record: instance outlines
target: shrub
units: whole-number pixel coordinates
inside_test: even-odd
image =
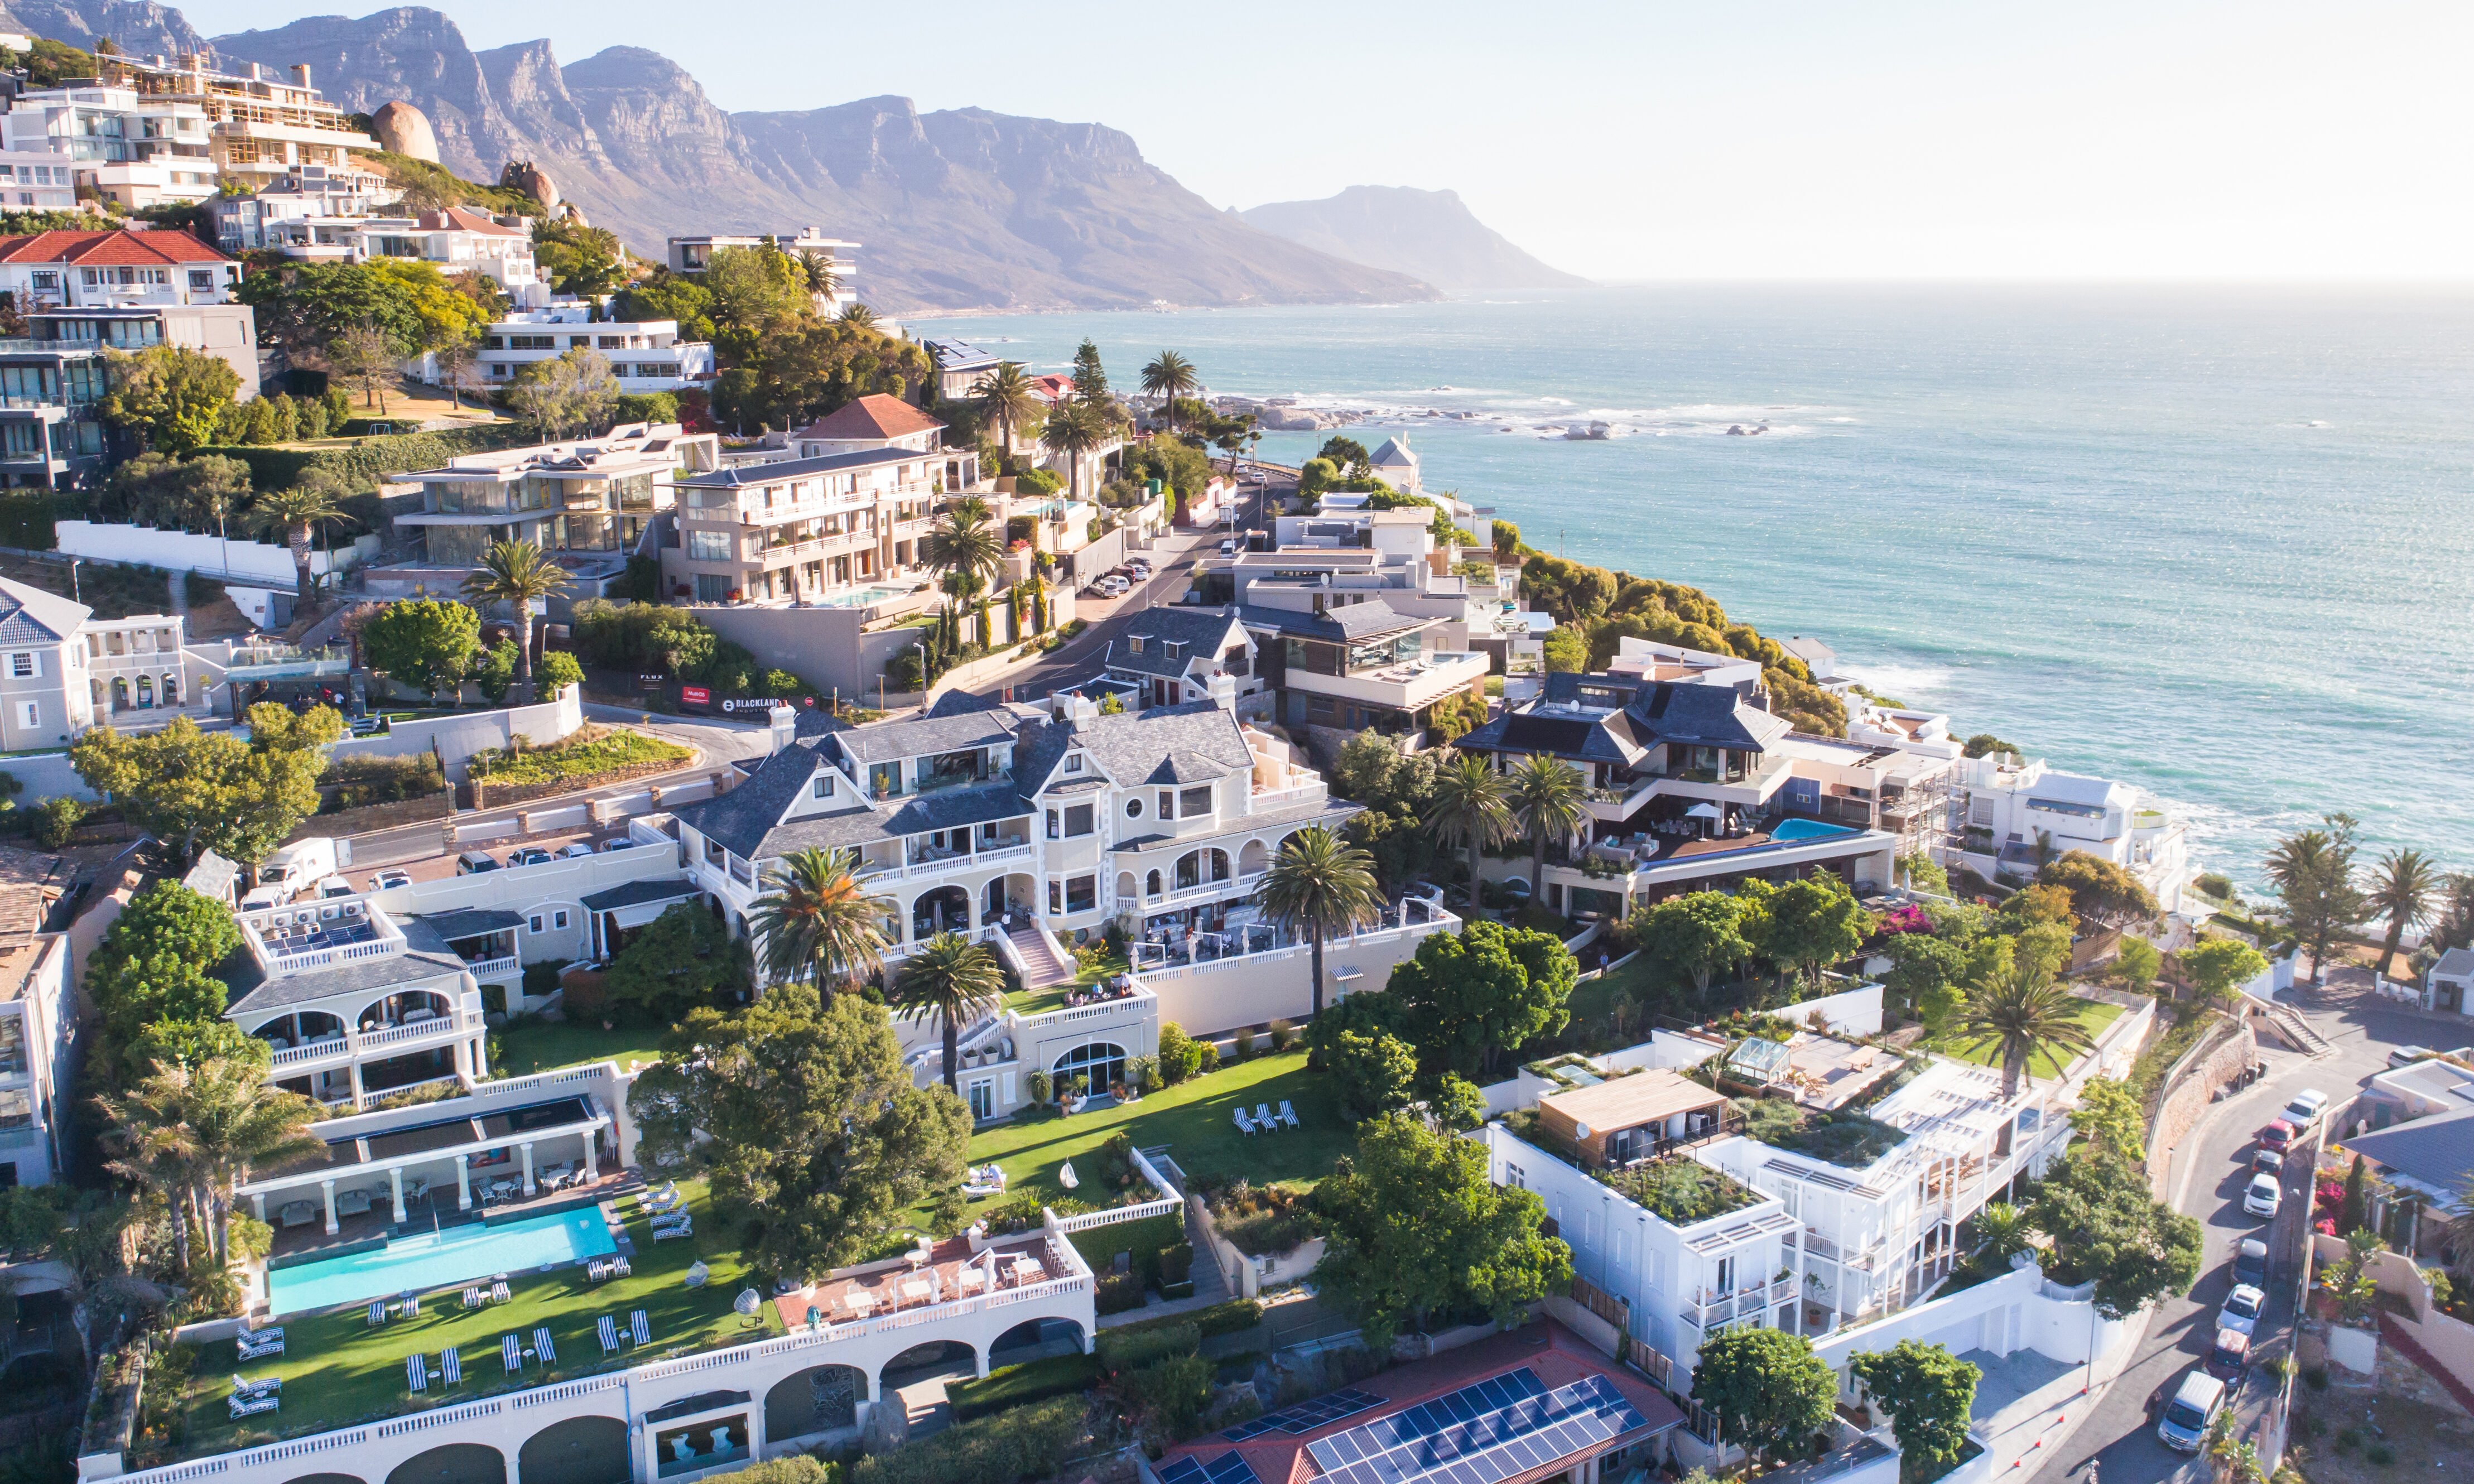
[[[1268,1036],[1271,1049],[1275,1054],[1285,1051],[1292,1043],[1295,1037],[1295,1029],[1291,1022],[1284,1019],[1273,1019],[1268,1027]]]
[[[1116,1389],[1129,1409],[1139,1414],[1157,1436],[1169,1441],[1181,1441],[1198,1433],[1203,1409],[1208,1402],[1218,1369],[1216,1363],[1196,1353],[1165,1359],[1119,1375]]]
[[[1142,1275],[1137,1271],[1122,1274],[1109,1274],[1099,1278],[1095,1296],[1096,1311],[1103,1314],[1122,1312],[1142,1307],[1146,1301],[1146,1292]]]
[[[1098,1356],[1076,1353],[997,1368],[987,1377],[952,1383],[947,1392],[956,1421],[960,1422],[1055,1397],[1081,1393],[1100,1379],[1103,1366]]]
[[[1046,1478],[1080,1450],[1087,1438],[1084,1423],[1085,1406],[1079,1399],[1061,1397],[961,1423],[893,1452],[862,1459],[851,1470],[851,1484],[1013,1484],[1021,1478]]]
[[[1204,1040],[1194,1040],[1189,1043],[1192,1051],[1192,1075],[1206,1075],[1219,1069],[1222,1058],[1219,1048],[1215,1042]]]
[[[1026,1084],[1031,1105],[1045,1105],[1051,1102],[1054,1090],[1051,1073],[1035,1069],[1028,1074]]]
[[[86,815],[87,807],[83,801],[70,796],[58,796],[40,801],[32,810],[35,819],[33,833],[36,843],[46,849],[57,850],[65,847],[75,830]]]
[[[424,752],[407,756],[350,755],[330,760],[320,779],[321,788],[331,787],[337,791],[323,813],[429,796],[445,791],[446,784],[435,753]]]
[[[1199,1325],[1187,1317],[1156,1324],[1101,1330],[1096,1342],[1096,1353],[1101,1369],[1109,1375],[1152,1365],[1162,1359],[1197,1353],[1202,1336]]]
[[[1241,1062],[1249,1059],[1252,1057],[1254,1049],[1254,1036],[1251,1029],[1240,1029],[1235,1034],[1233,1040],[1233,1059]]]
[[[1199,1044],[1190,1038],[1177,1022],[1168,1021],[1161,1025],[1158,1035],[1158,1069],[1164,1084],[1175,1085],[1195,1075],[1201,1063]]]
[[[1160,1250],[1155,1262],[1163,1284],[1182,1283],[1190,1280],[1195,1251],[1190,1243],[1179,1243]]]
[[[2365,1449],[2365,1458],[2371,1464],[2384,1467],[2393,1464],[2395,1457],[2393,1449],[2383,1442],[2372,1444]]]

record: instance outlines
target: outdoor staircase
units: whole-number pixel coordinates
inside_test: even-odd
[[[1026,988],[1037,988],[1071,982],[1079,971],[1074,961],[1065,955],[1046,930],[1032,922],[1007,926],[1003,930],[1020,961]]]
[[[2263,1002],[2266,1006],[2264,1016],[2277,1033],[2310,1058],[2315,1058],[2328,1055],[2333,1049],[2332,1044],[2313,1028],[2305,1017],[2289,1006]]]

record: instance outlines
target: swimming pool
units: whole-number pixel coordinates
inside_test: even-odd
[[[473,1224],[393,1239],[383,1247],[270,1271],[270,1305],[275,1316],[354,1303],[408,1292],[424,1292],[495,1275],[608,1254],[616,1249],[598,1206],[587,1207],[497,1225]]]
[[[1770,833],[1772,843],[1790,843],[1823,839],[1856,833],[1848,827],[1799,818],[1787,818],[1779,822]]]
[[[845,607],[856,606],[866,606],[891,598],[905,596],[908,590],[872,587],[846,594],[811,599],[811,606]]]

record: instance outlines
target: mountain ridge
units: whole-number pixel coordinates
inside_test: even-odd
[[[669,234],[792,231],[808,224],[859,243],[853,285],[873,306],[898,313],[1321,303],[1378,303],[1435,299],[1437,291],[1413,277],[1346,260],[1257,230],[1216,209],[1142,157],[1132,136],[1096,123],[1064,123],[963,108],[922,114],[909,99],[887,95],[801,110],[730,112],[716,106],[691,73],[655,50],[618,45],[564,65],[546,39],[473,52],[450,17],[424,7],[400,6],[357,17],[311,15],[279,27],[204,38],[177,10],[146,0],[5,0],[7,15],[27,31],[85,45],[107,35],[131,53],[208,51],[222,63],[305,64],[328,100],[358,112],[404,99],[428,116],[446,166],[473,180],[495,181],[508,160],[530,159],[586,217],[657,260]]]
[[[1589,280],[1548,266],[1479,220],[1454,191],[1357,184],[1322,200],[1265,204],[1237,213],[1251,226],[1326,254],[1414,277],[1449,294],[1464,295],[1498,291],[1588,286]]]

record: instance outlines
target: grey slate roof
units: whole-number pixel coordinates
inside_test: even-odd
[[[1790,723],[1747,704],[1734,688],[1710,685],[1660,682],[1644,685],[1625,711],[1661,742],[1758,752],[1790,730]]]
[[[521,927],[524,920],[522,914],[509,911],[473,908],[430,914],[416,919],[425,924],[443,939],[449,941]]]
[[[69,599],[22,583],[0,578],[0,645],[36,645],[61,642],[74,634],[92,610]]]
[[[1103,663],[1109,669],[1170,678],[1182,678],[1197,661],[1212,662],[1232,645],[1231,630],[1242,640],[1244,624],[1223,609],[1187,606],[1154,607],[1136,614],[1110,643]],[[1173,644],[1182,646],[1176,657],[1169,658],[1164,646]],[[1128,641],[1137,635],[1145,641],[1138,653]]]
[[[2474,1107],[2421,1118],[2344,1140],[2345,1146],[2392,1173],[2437,1191],[2456,1193],[2474,1171]]]
[[[1252,759],[1233,715],[1208,700],[1095,718],[1074,734],[1108,777],[1123,785],[1172,782],[1199,782],[1251,768]],[[1034,775],[1018,774],[1028,785]]]
[[[407,945],[406,953],[350,961],[336,966],[290,976],[267,978],[246,952],[238,953],[220,971],[232,990],[227,1009],[227,1018],[277,1012],[287,1007],[335,996],[375,993],[465,971],[465,965],[432,928],[417,917],[400,923]]]
[[[821,764],[816,751],[824,738],[797,737],[792,743],[765,760],[750,778],[717,798],[688,804],[674,811],[675,817],[742,857],[755,860],[761,853],[758,848]]]
[[[816,474],[831,473],[918,460],[933,456],[917,450],[897,448],[864,450],[745,466],[681,475],[673,479],[674,486],[691,488],[736,488],[762,485]]]
[[[230,894],[238,878],[240,868],[237,864],[207,848],[202,852],[196,864],[182,880],[183,888],[215,900],[230,900]]]
[[[2431,972],[2454,978],[2458,977],[2474,976],[2474,948],[2448,948],[2433,964]]]
[[[1337,643],[1360,641],[1426,627],[1432,620],[1400,615],[1380,598],[1370,598],[1364,602],[1327,608],[1323,614],[1249,604],[1240,609],[1243,621],[1249,628],[1267,629]]]
[[[1617,683],[1633,688],[1623,709],[1596,717],[1556,713],[1530,706],[1499,715],[1462,738],[1458,745],[1467,750],[1547,753],[1592,762],[1636,764],[1659,743],[1709,746],[1758,753],[1792,729],[1790,723],[1750,704],[1734,687],[1635,681],[1628,677],[1550,673],[1544,701],[1577,701],[1586,706],[1603,706],[1614,697]]]
[[[642,881],[626,883],[581,898],[581,905],[588,912],[600,912],[659,901],[686,898],[699,893],[700,889],[692,880],[684,877],[664,881]]]
[[[830,754],[834,749],[862,765],[1009,743],[1014,736],[1010,718],[998,711],[978,710],[880,724],[842,732],[825,745]]]

